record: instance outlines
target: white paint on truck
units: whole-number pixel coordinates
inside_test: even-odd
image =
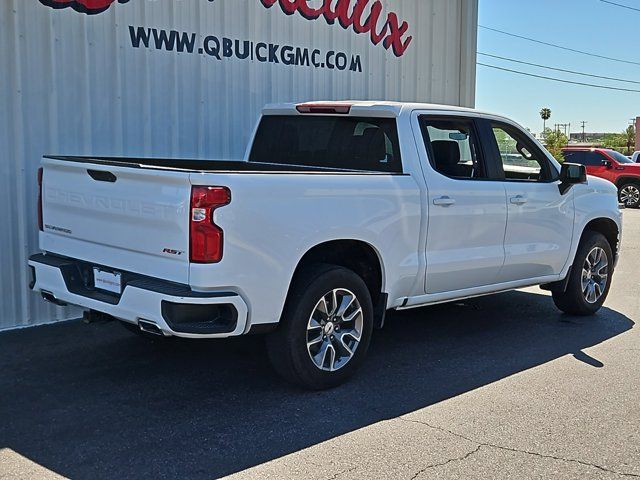
[[[260,326],[275,326],[280,321],[288,294],[302,279],[293,277],[309,253],[328,242],[354,242],[373,251],[369,267],[380,267],[379,283],[368,281],[372,302],[379,311],[419,306],[545,283],[561,296],[580,273],[586,231],[595,231],[608,239],[609,270],[592,258],[584,289],[601,289],[598,299],[604,301],[617,253],[622,224],[615,188],[603,180],[587,177],[578,166],[565,165],[561,177],[560,166],[523,128],[505,118],[468,109],[419,104],[350,101],[306,105],[285,104],[266,107],[244,162],[233,164],[200,161],[182,162],[57,157],[44,159],[42,251],[47,253],[29,261],[35,272],[35,288],[50,299],[104,312],[128,322],[150,324],[165,334],[189,337],[223,337],[242,334]],[[233,306],[239,316],[223,330],[182,331],[167,320],[166,304]],[[64,276],[65,268],[74,270],[74,264],[103,267],[123,274],[124,289],[121,297],[93,291],[90,277],[72,281]],[[193,254],[194,221],[203,219],[224,234],[218,245],[221,261],[213,263],[188,261]],[[231,198],[196,219],[191,193],[201,187],[226,188]],[[527,167],[512,166],[513,153],[503,154],[505,148],[517,149]],[[330,123],[333,141],[318,146],[324,129]],[[350,258],[331,258],[333,263],[349,265]],[[181,312],[193,321],[197,307]],[[334,319],[324,327],[333,339]],[[356,125],[347,137],[342,125]],[[502,128],[505,132],[498,143],[493,135]],[[220,310],[220,322],[230,310]]]

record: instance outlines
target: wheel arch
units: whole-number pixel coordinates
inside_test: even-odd
[[[612,252],[615,258],[617,257],[619,248],[620,232],[618,225],[614,220],[606,217],[601,217],[592,220],[586,224],[581,234],[580,243],[581,243],[587,231],[591,231],[603,234],[604,235],[611,247]]]
[[[620,230],[618,225],[613,219],[606,217],[598,217],[587,222],[582,230],[579,240],[575,245],[571,258],[571,262],[568,269],[565,278],[559,281],[541,285],[542,289],[551,291],[560,292],[566,291],[567,286],[579,247],[582,243],[586,233],[590,231],[600,233],[605,236],[611,248],[615,260],[619,252],[620,236]]]
[[[292,282],[306,266],[319,263],[323,263],[341,266],[350,269],[362,277],[369,289],[375,302],[376,298],[381,294],[385,287],[383,262],[379,253],[371,244],[361,240],[345,239],[341,240],[334,240],[321,243],[309,249],[300,259],[294,271]]]
[[[623,175],[623,176],[618,177],[615,182],[616,187],[619,188],[623,186],[624,184],[631,183],[635,184],[640,185],[640,177],[638,176]]]
[[[301,257],[296,266],[289,287],[289,292],[294,283],[300,278],[300,274],[309,266],[316,264],[328,264],[335,265],[350,269],[360,276],[366,284],[371,296],[374,306],[377,326],[382,326],[386,309],[387,296],[384,292],[385,286],[384,267],[382,259],[376,248],[366,241],[351,239],[340,239],[323,242],[312,247]]]

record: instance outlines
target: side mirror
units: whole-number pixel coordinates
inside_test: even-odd
[[[560,178],[561,183],[559,184],[560,193],[564,195],[569,190],[572,185],[579,184],[587,184],[587,173],[585,165],[564,162],[561,167]]]
[[[602,160],[602,165],[608,169],[611,169],[612,167],[613,166],[611,161],[609,160]]]

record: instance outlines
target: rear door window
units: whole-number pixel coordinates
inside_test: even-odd
[[[565,150],[563,153],[564,161],[566,162],[579,164],[586,165],[586,156],[584,151]]]
[[[402,166],[396,122],[395,119],[384,118],[292,115],[288,116],[273,115],[263,117],[258,128],[249,158],[249,162],[268,163],[379,172],[402,173]]]
[[[603,160],[608,160],[603,154],[597,151],[585,150],[563,150],[564,161],[572,163],[578,163],[587,166],[602,166]]]
[[[448,177],[462,180],[481,179],[487,178],[479,147],[478,139],[473,120],[465,118],[434,118],[427,116],[420,116],[420,123],[431,166],[438,172]]]
[[[595,151],[585,151],[585,161],[584,165],[591,166],[602,166],[602,162],[605,160],[609,160],[599,152]]]

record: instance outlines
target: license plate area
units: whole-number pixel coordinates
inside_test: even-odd
[[[108,271],[95,267],[93,267],[94,287],[97,289],[120,295],[122,291],[122,277],[121,273]]]

